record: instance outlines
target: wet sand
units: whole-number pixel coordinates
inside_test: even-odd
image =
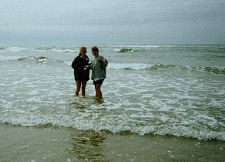
[[[0,162],[62,162],[97,161],[133,162],[166,161],[217,161],[215,162],[225,161],[225,142],[213,140],[209,141],[204,141],[196,139],[186,138],[182,137],[180,138],[172,136],[162,136],[148,135],[142,136],[128,132],[124,132],[119,134],[115,134],[107,132],[79,131],[71,128],[55,127],[50,126],[40,127],[27,127],[15,126],[7,124],[0,124]]]

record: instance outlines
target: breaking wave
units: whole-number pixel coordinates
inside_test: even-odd
[[[75,47],[63,47],[47,46],[41,46],[39,47],[0,47],[0,52],[47,52],[64,53],[74,53],[79,51],[79,48]]]
[[[121,132],[136,133],[142,135],[150,134],[166,136],[166,135],[170,135],[178,137],[196,138],[202,140],[218,140],[225,141],[225,133],[216,131],[208,130],[200,130],[194,129],[190,122],[190,126],[186,126],[178,125],[178,123],[167,125],[168,124],[143,126],[138,124],[139,123],[133,124],[128,124],[129,122],[124,121],[120,121],[119,117],[118,117],[116,125],[114,120],[110,119],[106,119],[105,116],[102,120],[92,118],[91,120],[86,117],[80,117],[74,118],[71,116],[61,116],[60,118],[56,118],[49,116],[42,115],[42,116],[37,117],[31,115],[17,118],[19,116],[12,116],[9,118],[1,118],[0,123],[24,126],[42,127],[51,126],[64,127],[68,127],[80,130],[93,130],[97,132],[104,131],[108,131],[114,133],[123,133]],[[87,116],[91,114],[87,114]]]
[[[40,62],[44,62],[48,61],[48,58],[44,56],[0,56],[0,62],[4,62],[4,61],[8,62],[13,61],[31,61]]]
[[[103,48],[103,55],[110,60],[108,67],[109,72],[104,86],[104,102],[100,103],[95,101],[95,91],[91,81],[87,84],[87,97],[74,97],[74,81],[71,63],[74,58],[74,51],[80,51],[78,47],[57,47],[53,46],[29,47],[0,47],[0,64],[1,66],[0,89],[2,89],[0,99],[0,123],[5,123],[14,125],[41,127],[49,126],[70,127],[81,130],[92,130],[99,131],[106,130],[115,133],[125,132],[136,133],[142,135],[148,134],[167,135],[173,135],[179,137],[188,137],[206,140],[213,139],[225,141],[224,98],[224,83],[225,71],[223,46],[208,46],[204,47],[188,46],[172,46],[115,46]],[[143,52],[144,57],[139,57],[138,50]],[[185,60],[179,61],[183,56]],[[132,57],[136,53],[138,56]]]
[[[49,59],[47,57],[41,56],[37,57],[31,56],[27,57],[23,57],[16,60],[21,61],[30,61],[28,60],[39,62],[45,62]]]
[[[154,71],[171,70],[182,71],[180,70],[189,71],[200,71],[209,72],[217,74],[225,74],[225,67],[223,66],[212,66],[214,67],[206,66],[201,66],[195,67],[180,65],[175,65],[157,64],[151,64],[133,63],[113,63],[109,64],[109,69],[116,70],[147,70]]]
[[[108,67],[108,69],[115,70],[140,70],[159,71],[173,70],[178,71],[197,71],[208,72],[216,74],[225,74],[225,67],[223,66],[200,66],[194,67],[181,65],[165,64],[155,64],[135,63],[110,63]],[[47,62],[49,59],[47,57],[43,56],[1,56],[0,54],[0,62],[9,61],[28,61],[43,62]],[[56,60],[52,60],[52,62],[64,63],[65,64],[70,66],[71,65],[71,61]]]
[[[113,51],[119,53],[129,53],[140,52],[144,52],[145,50],[145,48],[137,48],[131,47],[127,47],[125,48],[114,48]]]
[[[203,68],[204,71],[211,72],[217,74],[225,74],[225,67],[219,68],[221,67],[213,67],[207,66]]]
[[[151,50],[156,49],[159,51],[171,51],[180,52],[197,53],[204,53],[206,54],[211,53],[218,54],[216,53],[223,54],[224,54],[225,49],[223,45],[219,46],[219,45],[182,45],[144,45],[142,46],[135,45],[131,46],[114,46],[113,51],[119,53],[128,53],[143,52]],[[224,55],[220,55],[217,57],[224,57]]]

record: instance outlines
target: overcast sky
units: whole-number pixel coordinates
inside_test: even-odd
[[[2,45],[7,44],[157,44],[202,43],[220,43],[225,44],[225,0],[79,0],[0,0],[0,42]]]

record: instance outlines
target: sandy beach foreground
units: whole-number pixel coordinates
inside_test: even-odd
[[[24,127],[5,124],[0,124],[0,161],[3,162],[53,162],[99,161],[113,161],[120,162],[127,161],[132,162],[144,161],[181,161],[224,161],[225,157],[224,153],[225,149],[225,142],[219,141],[202,141],[197,139],[183,138],[179,138],[172,136],[162,136],[148,135],[142,136],[125,132],[118,134],[114,134],[107,132],[79,131],[71,128],[55,127],[50,126],[42,127]]]

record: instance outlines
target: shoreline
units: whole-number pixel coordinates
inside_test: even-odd
[[[0,124],[0,161],[8,161],[12,162],[17,161],[47,162],[51,161],[58,162],[66,161],[64,162],[89,161],[134,161],[204,161],[223,161],[225,158],[224,154],[225,146],[225,141],[209,140],[208,141],[182,137],[168,136],[162,136],[149,134],[143,136],[129,132],[113,133],[106,131],[97,132],[91,131],[82,131],[71,128],[58,127],[49,125],[42,127],[26,127],[7,124]]]

